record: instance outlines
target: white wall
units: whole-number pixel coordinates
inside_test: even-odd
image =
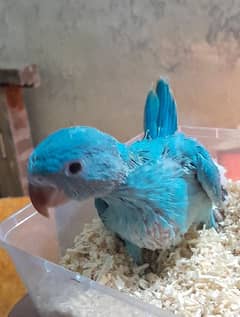
[[[208,0],[193,1],[189,0],[79,0],[0,0],[0,65],[7,66],[22,63],[37,63],[40,67],[42,78],[42,88],[26,91],[28,109],[35,143],[53,130],[60,127],[73,124],[92,125],[111,133],[122,140],[130,137],[141,131],[142,119],[142,112],[146,94],[152,83],[159,75],[167,75],[171,80],[178,103],[181,123],[230,127],[236,127],[240,122],[240,61],[240,1]]]

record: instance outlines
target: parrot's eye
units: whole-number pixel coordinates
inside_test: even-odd
[[[66,168],[66,173],[68,176],[75,175],[79,174],[81,172],[82,168],[82,166],[80,162],[76,161],[77,162],[72,162],[67,165]]]

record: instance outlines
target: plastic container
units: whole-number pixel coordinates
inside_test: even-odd
[[[91,200],[81,204],[75,202],[71,202],[50,212],[50,219],[46,219],[37,213],[31,204],[25,207],[0,224],[0,241],[12,258],[20,275],[24,282],[34,303],[42,316],[150,316],[172,316],[172,314],[162,311],[154,306],[145,304],[134,298],[121,293],[115,290],[105,287],[78,274],[68,271],[57,264],[59,257],[68,247],[72,246],[74,237],[79,234],[85,223],[89,222],[96,214]],[[185,134],[195,137],[206,146],[218,163],[223,164],[227,171],[227,176],[235,180],[240,178],[240,134],[240,130],[221,129],[192,127],[180,127]],[[135,141],[138,137],[128,142]]]

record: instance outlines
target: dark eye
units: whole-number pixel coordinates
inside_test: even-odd
[[[75,175],[79,174],[80,171],[81,173],[82,167],[82,166],[80,162],[72,162],[67,166],[67,170],[66,171],[68,175]]]

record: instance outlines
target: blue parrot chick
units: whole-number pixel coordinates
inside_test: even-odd
[[[143,249],[153,250],[166,249],[179,243],[185,234],[193,224],[205,224],[210,227],[217,227],[214,208],[221,209],[223,204],[223,192],[221,184],[219,171],[207,150],[195,140],[186,136],[178,131],[176,102],[167,81],[160,79],[157,83],[155,91],[151,89],[146,99],[144,114],[144,137],[140,140],[128,145],[119,142],[113,137],[94,128],[82,126],[71,127],[62,129],[51,134],[37,146],[29,158],[28,171],[30,197],[34,206],[41,214],[46,215],[49,207],[61,204],[71,199],[80,200],[94,198],[97,211],[104,225],[124,241],[127,251],[139,265],[143,260],[142,253]]]

